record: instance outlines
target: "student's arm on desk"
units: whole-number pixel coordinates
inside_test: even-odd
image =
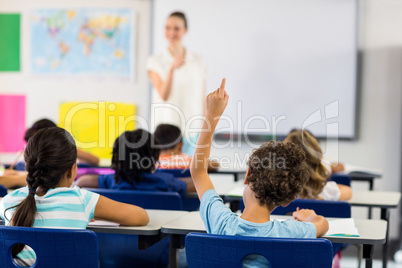
[[[98,188],[98,175],[83,175],[77,180],[76,185],[79,187],[94,188]]]
[[[203,126],[199,137],[191,164],[190,170],[192,179],[200,201],[206,190],[215,189],[208,174],[208,166],[213,134],[220,117],[223,113],[226,107],[229,97],[225,90],[225,79],[223,79],[220,88],[214,92],[209,94],[206,99],[206,111],[203,122]]]
[[[77,149],[77,156],[78,160],[82,161],[83,162],[88,164],[97,166],[99,163],[99,158],[92,154],[87,152],[80,149]]]
[[[7,189],[11,188],[15,188],[22,187],[26,185],[27,185],[26,180],[27,172],[23,171],[15,171],[7,172],[7,170],[3,177],[2,175],[0,178],[0,184],[7,188]]]
[[[140,226],[147,225],[149,221],[149,218],[147,213],[144,209],[137,206],[119,202],[110,199],[100,195],[97,204],[95,208],[94,215],[95,219],[110,221],[118,223],[129,226]]]
[[[352,197],[353,192],[352,191],[351,187],[347,186],[348,185],[337,184],[341,194],[339,200],[341,201],[350,200]]]
[[[302,209],[294,212],[293,213],[293,218],[300,221],[305,222],[310,222],[314,224],[316,228],[317,232],[317,238],[322,236],[323,235],[328,231],[329,227],[328,221],[322,216],[317,215],[313,210],[306,209]]]

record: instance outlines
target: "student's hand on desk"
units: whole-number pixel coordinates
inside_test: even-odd
[[[293,217],[295,220],[302,221],[306,221],[313,216],[317,216],[317,214],[313,211],[315,210],[305,209],[301,209],[300,211],[298,207],[297,210],[298,211],[293,212]]]
[[[206,115],[208,118],[215,119],[216,117],[220,117],[223,113],[227,105],[229,97],[225,90],[225,86],[226,78],[222,79],[221,86],[215,91],[209,94],[206,99]]]
[[[6,169],[4,172],[4,176],[12,176],[19,175],[21,171],[19,171],[11,169]]]

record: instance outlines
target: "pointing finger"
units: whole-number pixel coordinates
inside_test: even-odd
[[[225,86],[226,80],[227,79],[223,78],[220,86],[220,92],[222,95],[225,91]]]

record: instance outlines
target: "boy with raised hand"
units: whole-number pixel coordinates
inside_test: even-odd
[[[207,172],[208,162],[214,132],[220,117],[223,113],[227,105],[229,97],[225,90],[225,79],[223,79],[220,87],[214,92],[209,94],[206,99],[206,111],[202,128],[191,164],[191,174],[198,196],[201,201],[200,214],[208,233],[216,234],[264,237],[310,238],[320,237],[328,231],[328,222],[324,217],[316,215],[313,210],[302,209],[293,213],[294,220],[279,221],[275,220],[270,221],[270,214],[278,206],[286,206],[298,196],[310,175],[309,168],[305,160],[305,154],[298,146],[290,142],[285,143],[273,141],[267,142],[253,152],[248,161],[248,170],[244,182],[245,186],[243,196],[245,208],[241,217],[234,213],[224,205],[223,201],[216,192]],[[266,265],[265,259],[260,256],[250,255],[250,258],[243,260],[245,266]]]

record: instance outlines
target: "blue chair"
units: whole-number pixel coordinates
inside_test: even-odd
[[[322,200],[300,199],[296,199],[287,206],[285,207],[278,207],[271,213],[274,215],[286,215],[293,212],[297,210],[297,206],[301,209],[311,209],[315,211],[319,215],[326,217],[347,218],[351,218],[351,207],[349,203],[344,201],[330,201]]]
[[[237,236],[215,235],[199,233],[189,233],[185,239],[187,260],[189,268],[203,268],[218,267],[223,268],[242,267],[243,259],[247,256],[253,254],[261,255],[267,259],[271,267],[291,268],[295,267],[302,268],[328,268],[332,267],[332,245],[327,239],[301,239],[279,238],[248,237],[244,236]]]
[[[15,227],[5,226],[0,226],[0,253],[1,267],[10,268],[20,267],[15,262],[11,254],[12,247],[16,244],[24,244],[29,246],[35,251],[36,257],[36,263],[31,267],[51,268],[55,267],[64,268],[74,267],[91,268],[98,268],[98,246],[96,234],[89,230],[67,230],[40,228]]]
[[[147,191],[131,190],[120,190],[106,189],[90,188],[86,190],[94,192],[111,199],[117,201],[135,205],[148,209],[178,210],[182,210],[182,199],[180,195],[176,192]]]
[[[7,195],[7,188],[2,185],[0,185],[0,197],[5,197],[3,196]]]
[[[334,181],[338,184],[347,185],[345,186],[350,186],[351,182],[351,177],[348,175],[346,174],[332,173],[329,179],[330,181]]]
[[[325,217],[344,218],[351,218],[351,207],[349,203],[344,201],[330,201],[322,200],[300,199],[296,199],[287,206],[285,207],[278,207],[271,213],[274,215],[286,215],[293,212],[297,210],[297,206],[301,209],[310,209],[314,210],[317,214]],[[346,244],[333,243],[333,255],[347,246]]]
[[[160,267],[168,265],[169,257],[169,239],[166,238],[144,250],[138,249],[138,235],[132,235],[105,233],[97,233],[99,246],[100,263],[100,267],[104,268],[127,267]],[[136,205],[146,209],[182,210],[182,202],[181,197],[178,193],[174,192],[140,191],[136,190],[122,190],[100,189],[87,189],[109,198],[113,200]]]

